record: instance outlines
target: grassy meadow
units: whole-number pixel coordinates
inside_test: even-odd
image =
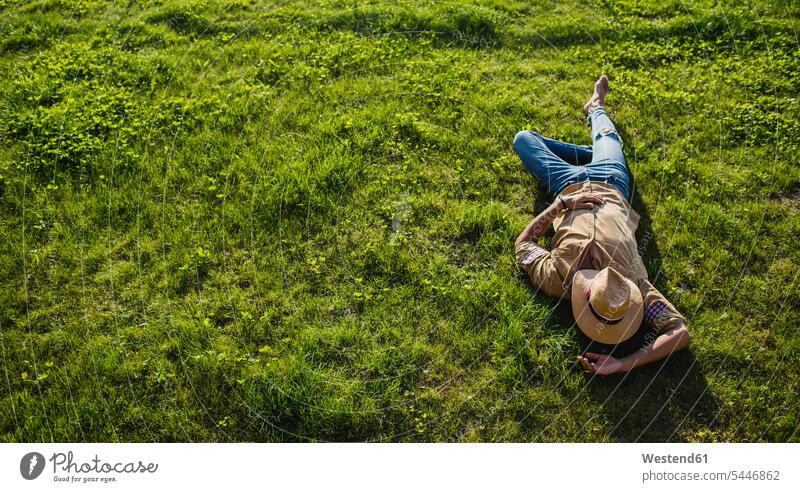
[[[416,1],[313,0],[303,1],[157,1],[0,0],[0,441],[800,441],[800,216],[800,4],[794,1],[672,0],[576,1],[524,0]],[[633,205],[643,218],[637,237],[652,280],[685,315],[694,338],[689,350],[627,375],[599,378],[577,371],[573,361],[582,348],[568,303],[540,296],[514,264],[513,240],[544,204],[544,195],[512,150],[513,135],[522,128],[582,144],[590,140],[581,108],[601,72],[611,79],[607,107],[621,134],[635,184]]]

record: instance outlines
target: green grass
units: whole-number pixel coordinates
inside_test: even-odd
[[[799,8],[796,2],[609,0],[597,2],[478,0],[470,2],[254,1],[0,1],[0,343],[0,441],[298,441],[311,440],[446,441],[799,441],[800,219],[800,102]],[[513,134],[527,127],[553,137],[587,143],[588,131],[580,109],[599,73],[608,73],[612,88],[607,105],[623,137],[635,184],[634,207],[644,216],[638,238],[652,279],[686,316],[695,340],[688,351],[625,376],[595,379],[571,367],[581,348],[568,305],[537,295],[513,262],[513,239],[542,206],[543,195],[511,149]]]

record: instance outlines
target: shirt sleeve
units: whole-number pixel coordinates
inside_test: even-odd
[[[660,334],[672,329],[676,328],[685,323],[685,317],[646,279],[639,281],[639,287],[641,291],[645,308],[643,321],[649,328],[653,329]]]
[[[546,294],[555,297],[561,297],[565,294],[562,284],[562,280],[555,266],[555,263],[551,255],[550,251],[540,247],[535,243],[527,241],[521,243],[516,249],[515,253],[517,265],[528,274],[532,283],[543,290]]]

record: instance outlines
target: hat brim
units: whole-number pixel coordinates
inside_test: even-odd
[[[606,324],[600,321],[590,310],[586,293],[589,289],[594,278],[599,272],[599,270],[578,270],[573,277],[571,297],[572,309],[578,328],[589,338],[598,342],[606,344],[619,344],[631,338],[638,330],[642,321],[644,308],[642,296],[638,287],[630,280],[626,278],[624,280],[629,283],[631,295],[629,307],[624,317],[616,324]]]

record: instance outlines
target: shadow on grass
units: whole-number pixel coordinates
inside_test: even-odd
[[[606,431],[611,439],[626,442],[664,442],[704,440],[704,432],[711,430],[718,407],[718,403],[708,388],[705,376],[690,347],[662,361],[658,361],[627,374],[608,377],[593,377],[587,373],[584,394],[598,404],[598,411],[611,425]],[[646,265],[651,283],[663,293],[666,288],[666,280],[662,273],[662,258],[652,226],[651,218],[632,177],[632,205],[641,217],[636,235],[640,253]],[[574,329],[581,350],[624,356],[635,351],[644,344],[648,335],[656,335],[644,327],[628,342],[616,347],[599,344],[589,339],[575,327],[570,302],[560,302],[552,319],[557,329]],[[548,205],[545,201],[546,194],[543,189],[538,193],[537,207],[540,211]],[[623,126],[615,125],[625,141],[627,136]]]
[[[656,362],[627,374],[605,378],[587,376],[586,392],[599,406],[598,410],[611,425],[606,431],[611,439],[626,442],[682,442],[703,440],[703,431],[707,430],[717,412],[717,403],[707,386],[706,379],[689,348],[675,354],[665,361]]]

